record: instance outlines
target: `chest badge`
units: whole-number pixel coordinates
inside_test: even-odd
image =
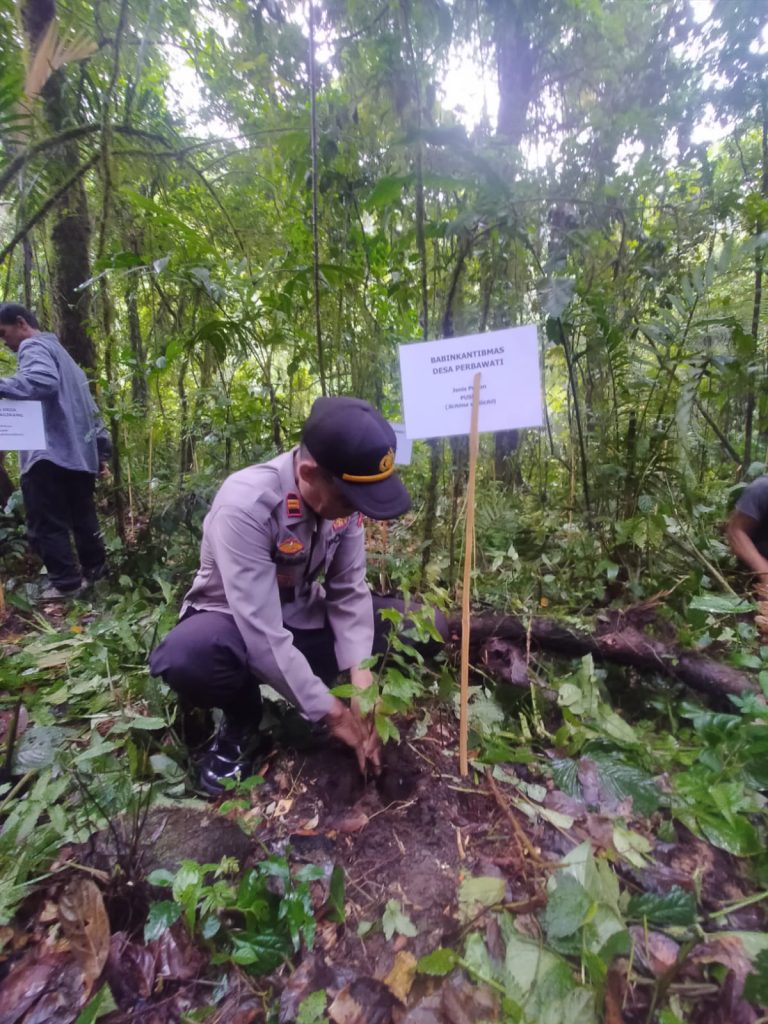
[[[334,532],[338,532],[346,527],[349,521],[349,517],[340,517],[332,520],[332,528]]]
[[[296,538],[291,537],[282,541],[278,544],[277,549],[283,555],[293,556],[304,550],[304,544]]]

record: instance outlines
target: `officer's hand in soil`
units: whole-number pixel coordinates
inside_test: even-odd
[[[358,715],[336,698],[333,709],[325,717],[325,721],[332,736],[342,741],[354,750],[361,773],[365,773],[366,753],[366,748],[368,737],[365,726]]]
[[[768,638],[768,575],[763,574],[757,578],[754,590],[757,603],[757,610],[754,621],[757,628],[763,638]]]
[[[364,749],[366,765],[369,761],[375,775],[379,776],[381,769],[381,742],[375,727],[375,710],[368,716],[363,715],[360,710],[359,701],[354,697],[351,701],[351,709],[361,722],[366,737]],[[350,669],[350,680],[353,686],[361,690],[368,689],[373,683],[373,675],[371,669],[357,667]]]

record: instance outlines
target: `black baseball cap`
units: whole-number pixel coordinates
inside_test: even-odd
[[[361,399],[343,396],[325,396],[315,401],[303,429],[302,442],[319,466],[333,475],[340,491],[356,509],[371,518],[379,520],[395,519],[405,513],[412,507],[408,491],[394,470],[396,436],[391,426],[369,403]]]

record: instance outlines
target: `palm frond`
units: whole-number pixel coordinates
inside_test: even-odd
[[[41,91],[52,74],[66,64],[86,59],[97,50],[98,44],[83,33],[79,33],[69,43],[60,38],[58,20],[53,18],[36,49],[28,68],[24,88],[27,99],[34,99]]]

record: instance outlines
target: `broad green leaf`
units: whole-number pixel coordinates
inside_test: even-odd
[[[165,931],[181,916],[181,906],[173,901],[160,901],[151,904],[144,930],[144,941],[148,942],[159,937]]]
[[[534,984],[539,984],[549,973],[564,962],[560,957],[542,947],[534,941],[515,932],[507,935],[504,968],[505,976],[515,986],[523,998],[529,995]]]
[[[625,762],[618,757],[601,751],[596,751],[590,756],[598,770],[600,782],[618,801],[628,797],[632,798],[634,811],[647,816],[657,810],[660,804],[660,794],[658,788],[652,778],[642,770]]]
[[[325,990],[319,990],[304,998],[299,1006],[296,1018],[296,1024],[322,1024],[326,1019],[325,1012],[327,999]]]
[[[246,937],[234,936],[231,957],[232,961],[251,970],[257,974],[267,973],[276,968],[286,961],[290,952],[290,945],[282,937],[271,931],[265,931],[258,934],[251,934]]]
[[[175,877],[174,873],[164,869],[156,869],[147,876],[147,882],[151,885],[161,887],[168,887],[172,886]]]
[[[444,976],[451,972],[458,962],[458,958],[456,954],[453,950],[445,948],[440,948],[421,958],[417,963],[417,972],[435,976]]]
[[[713,614],[741,614],[751,612],[754,608],[752,602],[740,598],[735,595],[711,594],[702,594],[690,599],[689,608]]]
[[[736,856],[752,856],[761,852],[764,847],[757,830],[753,824],[745,818],[740,816],[733,816],[729,822],[723,818],[717,818],[712,815],[702,816],[696,815],[696,819],[701,830],[705,837],[716,846]]]
[[[172,892],[175,900],[183,904],[186,898],[196,890],[203,880],[203,868],[198,864],[192,861],[183,861],[174,878],[172,885]]]
[[[550,892],[548,902],[543,917],[543,922],[547,936],[551,940],[564,938],[573,935],[584,923],[592,905],[592,900],[580,882],[570,874],[558,874],[554,891]]]
[[[377,182],[368,199],[367,204],[372,207],[380,207],[388,205],[399,199],[405,186],[409,181],[411,177],[392,175],[381,179]]]
[[[478,980],[484,980],[493,979],[497,972],[497,968],[490,956],[483,937],[477,932],[471,932],[467,937],[465,944],[464,956],[462,960],[462,966]]]
[[[343,868],[338,864],[334,866],[331,876],[328,901],[329,911],[328,916],[329,920],[339,923],[344,923],[345,919],[345,878]]]
[[[692,925],[696,919],[696,900],[693,892],[687,892],[678,886],[674,886],[666,893],[645,893],[634,895],[630,900],[627,913],[629,917],[645,919],[655,925]]]
[[[479,907],[488,907],[493,906],[503,901],[506,890],[506,884],[505,879],[487,876],[466,878],[461,884],[458,895],[460,919],[465,922],[470,920],[476,915]]]

